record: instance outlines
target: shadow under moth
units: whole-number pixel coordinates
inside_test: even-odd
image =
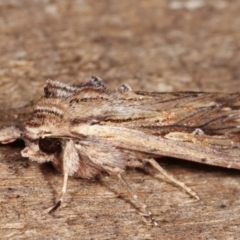
[[[100,78],[92,77],[88,82],[74,85],[68,85],[60,82],[48,80],[44,88],[44,96],[34,104],[33,117],[25,123],[25,127],[23,131],[15,127],[8,127],[0,131],[0,142],[4,144],[12,142],[19,138],[24,140],[26,147],[21,151],[22,156],[39,163],[51,162],[56,169],[62,172],[64,176],[62,192],[58,202],[49,212],[56,210],[61,204],[66,193],[68,176],[87,178],[91,178],[102,172],[116,175],[127,188],[130,194],[140,207],[142,213],[150,218],[155,225],[158,225],[153,219],[145,204],[138,199],[136,195],[123,178],[122,174],[126,167],[143,167],[145,163],[149,163],[167,178],[183,188],[191,195],[197,199],[197,195],[183,183],[166,172],[154,159],[163,156],[175,157],[201,163],[231,168],[240,169],[240,93],[229,93],[179,92],[168,93],[146,92],[133,92],[129,86],[125,84],[114,90],[109,90],[102,82]]]

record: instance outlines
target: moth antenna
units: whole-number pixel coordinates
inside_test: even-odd
[[[145,217],[146,217],[150,218],[151,222],[154,226],[159,226],[157,222],[155,221],[151,212],[147,209],[147,205],[146,205],[140,200],[138,196],[132,189],[128,184],[124,178],[123,177],[121,173],[118,173],[117,175],[119,179],[124,186],[128,191],[132,197],[139,206],[142,213],[139,214],[142,215]]]
[[[200,200],[199,196],[190,188],[188,187],[182,182],[175,178],[165,170],[153,159],[147,159],[146,161],[148,162],[156,169],[166,178],[171,182],[172,182],[178,186],[179,186],[183,189],[191,196],[197,200]]]
[[[50,214],[57,210],[61,205],[62,204],[64,199],[64,195],[66,194],[67,189],[68,173],[66,172],[64,172],[64,176],[63,185],[60,197],[58,201],[55,206],[51,208],[48,212]]]

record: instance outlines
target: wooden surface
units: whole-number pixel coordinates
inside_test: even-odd
[[[149,0],[135,1],[79,1],[34,1],[28,0],[16,1],[0,0],[0,127],[14,124],[21,125],[28,115],[31,103],[42,95],[42,88],[46,79],[60,80],[67,83],[80,82],[92,75],[100,76],[111,89],[124,82],[132,86],[133,90],[162,91],[209,91],[232,92],[240,89],[240,22],[239,17],[240,5],[238,1],[215,0],[211,1],[198,0],[178,1]],[[148,227],[143,221],[125,190],[115,178],[103,176],[100,180],[70,179],[65,205],[50,216],[45,210],[54,204],[62,185],[62,175],[55,171],[49,164],[39,165],[21,157],[20,151],[24,144],[19,142],[8,146],[0,145],[0,239],[227,239],[239,239],[240,209],[240,171],[224,169],[167,158],[161,159],[164,168],[191,187],[202,199],[196,202],[180,189],[166,181],[154,178],[150,167],[146,171],[134,170],[126,171],[125,177],[130,185],[148,206],[161,227],[157,228]]]

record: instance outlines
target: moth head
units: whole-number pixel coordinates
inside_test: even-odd
[[[62,149],[61,141],[55,138],[40,138],[38,139],[33,141],[24,139],[26,146],[22,151],[21,153],[23,157],[26,157],[33,161],[36,161],[40,163],[47,162],[55,162],[60,159],[59,156],[61,155]]]
[[[61,144],[59,140],[55,138],[40,138],[38,141],[38,145],[40,150],[45,153],[48,154],[53,154],[60,153],[61,151]]]
[[[59,158],[62,148],[61,140],[51,136],[58,134],[63,131],[66,126],[64,118],[65,109],[67,108],[65,101],[62,99],[52,99],[42,98],[35,104],[33,117],[25,123],[25,130],[23,133],[22,137],[25,142],[26,146],[22,152],[22,156],[41,163],[43,162],[54,161]]]
[[[61,140],[56,138],[52,138],[46,137],[43,138],[41,137],[35,140],[27,139],[24,136],[23,139],[25,142],[25,148],[21,151],[21,155],[24,157],[28,158],[32,161],[35,161],[39,163],[50,162],[52,162],[58,165],[59,164],[61,165],[62,154],[63,150],[63,144]]]

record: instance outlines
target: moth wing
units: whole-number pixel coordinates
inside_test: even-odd
[[[164,136],[164,140],[165,139],[171,143],[168,144],[173,144],[174,148],[171,150],[175,150],[178,154],[176,145],[180,146],[179,156],[174,156],[176,157],[186,159],[193,161],[202,163],[230,168],[240,169],[240,144],[239,139],[231,136],[225,135],[206,135],[203,133],[198,134],[196,131],[192,133],[172,132]]]
[[[217,135],[210,136],[203,133],[194,132],[190,133],[178,132],[172,132],[163,136],[157,136],[149,135],[138,130],[114,126],[84,125],[79,126],[72,126],[71,131],[77,138],[79,133],[98,140],[106,142],[118,149],[124,151],[131,152],[133,158],[135,153],[137,159],[140,155],[140,154],[152,156],[167,156],[185,159],[202,163],[232,168],[240,169],[240,143],[237,138],[236,140],[226,135],[219,136]],[[98,151],[102,151],[100,147]]]
[[[222,93],[182,92],[178,93],[156,93],[134,92],[116,92],[109,94],[107,99],[93,98],[86,102],[80,102],[74,105],[74,110],[73,119],[70,119],[71,124],[70,129],[71,134],[78,136],[82,135],[105,141],[118,148],[138,153],[146,153],[150,155],[160,156],[168,156],[186,159],[207,164],[233,168],[240,168],[240,93],[234,93],[230,94]],[[86,112],[85,105],[89,107]]]
[[[182,92],[172,93],[154,93],[125,91],[117,91],[101,93],[85,91],[87,92],[80,92],[67,99],[70,106],[68,114],[68,121],[72,124],[80,124],[88,122],[90,123],[110,126],[114,126],[135,129],[150,135],[159,136],[163,136],[173,131],[190,133],[199,127],[206,135],[233,135],[238,136],[240,142],[240,93],[233,93],[229,94],[225,93]]]
[[[105,113],[105,118],[100,121],[100,125],[122,126],[128,128],[137,129],[148,134],[162,136],[170,132],[175,131],[191,133],[197,128],[200,128],[206,135],[233,135],[240,140],[240,93],[233,93],[229,94],[225,93],[213,93],[191,92],[167,93],[126,92],[121,94],[123,100],[112,101],[112,106],[109,106],[109,113]],[[101,110],[106,112],[106,108]]]

